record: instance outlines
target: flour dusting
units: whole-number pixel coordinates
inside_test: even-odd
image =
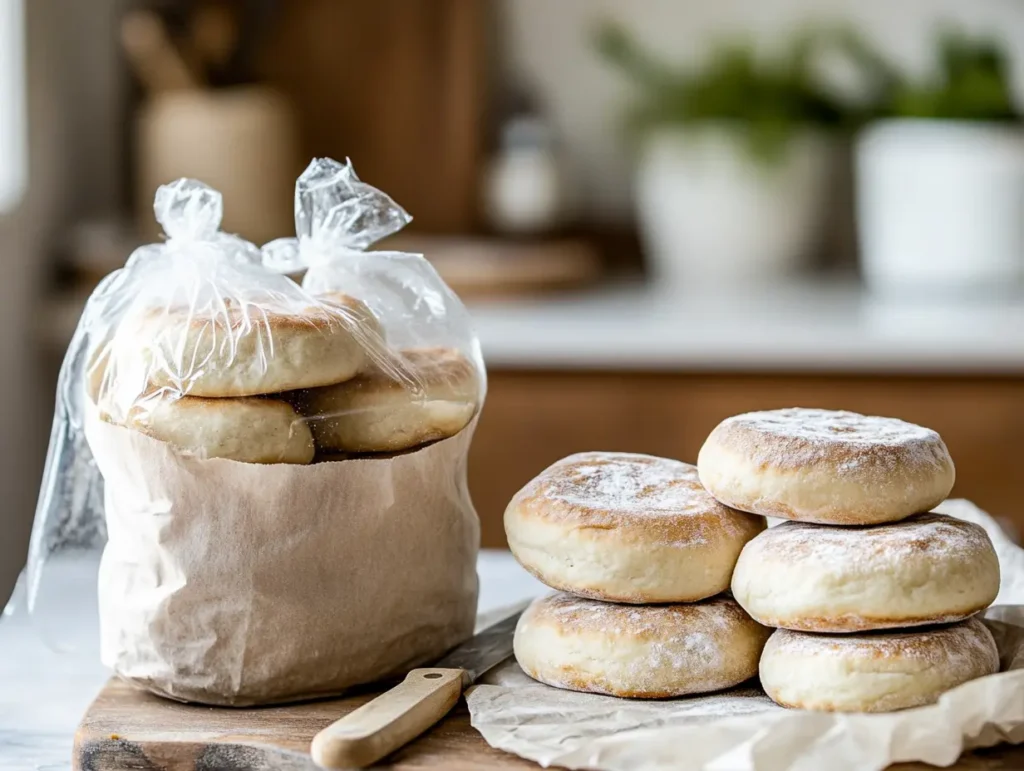
[[[619,511],[655,514],[693,514],[706,510],[713,500],[699,483],[696,467],[679,461],[638,454],[593,452],[573,455],[555,464],[566,472],[555,479],[547,479],[547,496],[578,506],[598,506]]]
[[[787,522],[769,529],[752,542],[751,550],[762,554],[761,560],[788,562],[807,560],[827,565],[832,573],[883,571],[890,572],[907,559],[927,559],[941,565],[956,560],[978,560],[995,551],[985,529],[979,525],[942,514],[929,513],[916,515],[897,522],[878,525],[835,527],[811,523]]]
[[[632,523],[670,529],[683,545],[691,545],[738,532],[757,531],[751,516],[731,509],[716,501],[701,485],[696,467],[679,461],[640,454],[601,452],[589,452],[572,455],[557,462],[540,474],[517,494],[515,501],[535,500],[549,517],[580,521],[586,527],[617,527]]]
[[[670,689],[677,693],[711,691],[736,684],[755,674],[757,657],[769,631],[749,618],[733,599],[721,596],[697,603],[647,606],[622,605],[579,598],[568,594],[560,593],[536,600],[523,615],[516,636],[528,637],[545,628],[556,632],[560,644],[543,648],[543,663],[519,659],[525,670],[540,680],[559,687],[610,694],[618,687],[649,695]],[[685,684],[685,691],[674,690]]]
[[[712,440],[720,442],[768,467],[786,468],[826,462],[838,476],[857,475],[871,468],[892,471],[903,468],[939,468],[950,462],[948,452],[938,432],[894,418],[861,415],[853,412],[800,408],[783,409],[742,414],[726,419],[713,431]]]
[[[840,441],[848,443],[881,444],[896,445],[910,441],[935,438],[939,435],[932,430],[894,418],[867,416],[852,412],[802,408],[789,408],[779,410],[748,413],[727,419],[726,423],[741,423],[764,433],[801,438],[814,441]]]
[[[829,657],[844,660],[860,659],[921,660],[932,666],[941,667],[958,672],[998,671],[999,655],[992,635],[983,623],[975,617],[961,623],[903,632],[886,632],[837,635],[805,633],[779,629],[773,634],[765,648],[765,656]]]

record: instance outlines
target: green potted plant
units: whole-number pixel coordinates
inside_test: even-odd
[[[1020,114],[1013,102],[1008,60],[998,43],[946,29],[936,37],[934,69],[929,77],[919,81],[901,74],[855,35],[846,35],[845,44],[868,77],[873,93],[871,115],[875,120],[857,138],[855,154],[857,216],[863,272],[869,287],[885,292],[919,291],[954,293],[1017,287],[1024,272],[1024,137]]]
[[[787,274],[802,265],[820,235],[833,152],[832,133],[848,124],[849,114],[814,75],[814,58],[825,38],[817,33],[799,33],[775,56],[758,56],[750,44],[719,42],[694,68],[670,67],[646,52],[619,26],[606,22],[596,33],[596,50],[632,80],[636,97],[625,122],[637,145],[636,190],[637,219],[647,254],[659,279],[671,284],[748,280]]]

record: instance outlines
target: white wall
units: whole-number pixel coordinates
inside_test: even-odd
[[[919,69],[926,60],[934,24],[946,19],[959,22],[974,30],[992,32],[1004,37],[1014,55],[1018,90],[1024,96],[1024,0],[714,0],[502,0],[503,62],[507,70],[537,89],[561,133],[573,139],[567,150],[572,171],[574,192],[578,205],[592,217],[623,219],[629,212],[629,161],[618,130],[619,110],[629,95],[620,77],[596,57],[588,40],[594,20],[610,16],[625,23],[642,41],[671,60],[682,61],[700,55],[708,40],[722,33],[750,31],[767,45],[800,23],[846,19],[857,25],[894,59]]]
[[[25,0],[25,21],[28,32],[26,51],[28,80],[27,111],[30,123],[28,143],[28,175],[34,178],[15,208],[0,216],[0,362],[0,483],[0,604],[2,608],[26,555],[27,540],[49,427],[44,415],[31,338],[33,304],[43,272],[41,243],[46,239],[46,225],[52,221],[60,195],[58,191],[61,162],[59,131],[60,99],[43,74],[52,71],[54,48],[51,37],[42,34],[36,11],[43,5]]]
[[[27,176],[27,150],[24,10],[22,0],[0,0],[0,105],[4,105],[0,112],[0,215],[11,211],[20,201],[23,195]]]
[[[74,216],[106,212],[117,203],[121,157],[120,134],[123,81],[116,44],[116,9],[123,0],[92,0],[78,3],[65,0],[23,0],[27,33],[28,185],[23,199],[14,211],[0,216],[0,609],[24,563],[53,409],[53,361],[46,361],[35,337],[41,298],[50,277],[49,257]]]

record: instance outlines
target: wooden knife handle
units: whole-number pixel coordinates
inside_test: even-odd
[[[315,763],[327,769],[364,768],[401,747],[440,721],[456,703],[461,695],[463,671],[459,669],[424,668],[412,670],[402,682],[319,732],[312,741],[311,754]]]

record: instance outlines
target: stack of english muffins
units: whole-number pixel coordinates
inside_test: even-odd
[[[735,416],[718,425],[703,447],[696,467],[673,460],[622,453],[583,453],[558,461],[519,491],[505,511],[506,535],[519,563],[558,593],[535,601],[522,615],[515,637],[515,656],[527,675],[556,687],[638,698],[663,698],[730,688],[759,673],[767,695],[783,706],[832,711],[890,711],[934,702],[946,690],[999,669],[993,636],[975,616],[996,598],[1000,570],[992,544],[981,526],[931,512],[951,491],[955,468],[937,433],[899,420],[820,410],[791,409]],[[766,530],[767,516],[792,520]]]
[[[540,681],[558,687],[633,698],[663,698],[713,691],[738,685],[756,675],[760,655],[770,630],[751,619],[727,594],[735,562],[743,546],[765,528],[763,519],[721,505],[704,490],[693,465],[646,455],[594,452],[569,456],[546,469],[515,496],[505,512],[505,526],[511,550],[524,567],[559,593],[535,601],[522,615],[515,636],[515,656],[525,672]]]
[[[937,432],[898,420],[822,410],[791,409],[740,415],[719,424],[702,448],[698,461],[700,477],[707,490],[722,503],[747,512],[790,520],[762,533],[743,548],[731,583],[734,597],[755,620],[778,629],[769,639],[760,662],[761,683],[770,697],[782,705],[816,710],[884,712],[931,703],[946,691],[966,681],[998,671],[998,653],[990,631],[974,616],[994,602],[1000,584],[999,562],[989,538],[981,526],[929,511],[945,499],[954,483],[954,463]]]
[[[95,354],[86,376],[89,392],[103,418],[169,443],[184,455],[244,462],[301,464],[407,450],[459,433],[469,422],[479,406],[480,379],[476,366],[453,347],[390,348],[378,318],[362,301],[338,292],[318,296],[304,309],[269,296],[263,303],[243,303],[229,299],[205,309],[189,306],[153,308],[122,321],[107,345]]]

